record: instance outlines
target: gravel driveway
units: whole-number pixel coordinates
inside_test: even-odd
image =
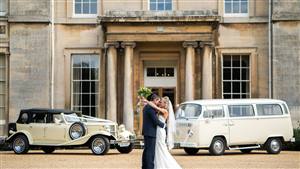
[[[45,154],[41,151],[29,151],[29,153],[25,155],[16,155],[12,152],[9,151],[5,152],[0,152],[0,169],[13,168],[126,168],[131,169],[136,168],[140,168],[141,164],[142,149],[135,149],[129,154],[121,154],[115,150],[110,150],[108,154],[104,156],[96,156],[91,154],[90,150],[58,150],[51,154]],[[196,156],[189,156],[185,154],[183,150],[172,150],[173,156],[183,168],[195,169],[198,168],[242,168],[246,169],[267,168],[300,168],[300,152],[283,151],[278,155],[270,155],[263,151],[255,151],[250,154],[242,154],[238,151],[228,151],[222,156],[210,156],[206,150],[201,150]]]

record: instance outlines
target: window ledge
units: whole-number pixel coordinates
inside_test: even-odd
[[[99,14],[75,14],[71,17],[73,18],[86,19],[91,19],[95,18],[96,19],[98,15]]]
[[[221,23],[267,23],[268,21],[267,15],[266,17],[222,17]]]

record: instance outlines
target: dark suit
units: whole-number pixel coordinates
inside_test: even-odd
[[[155,145],[156,143],[156,130],[157,126],[161,127],[161,128],[165,127],[165,123],[161,122],[158,118],[156,114],[156,112],[150,105],[146,105],[144,108],[143,113],[143,126],[142,133],[144,136],[144,149],[142,159],[142,169],[153,169],[154,167]]]

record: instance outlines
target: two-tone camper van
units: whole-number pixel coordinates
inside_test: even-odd
[[[185,150],[186,154],[196,154],[201,149],[209,149],[209,152],[213,155],[222,155],[226,149],[233,150],[239,150],[244,153],[249,153],[254,149],[264,149],[271,154],[277,154],[281,152],[283,142],[290,142],[295,140],[293,137],[293,129],[290,115],[288,107],[284,101],[271,99],[226,99],[222,100],[213,99],[209,100],[198,100],[186,102],[179,105],[176,112],[176,130],[175,143]]]

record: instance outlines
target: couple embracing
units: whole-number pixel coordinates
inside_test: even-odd
[[[168,97],[161,98],[155,94],[151,94],[147,99],[143,98],[143,101],[148,104],[144,107],[143,114],[143,128],[142,133],[144,136],[144,149],[142,159],[142,169],[182,169],[168,151],[174,147],[174,140],[173,136],[175,131],[175,121],[173,108],[171,103]],[[168,132],[166,134],[166,128]]]

